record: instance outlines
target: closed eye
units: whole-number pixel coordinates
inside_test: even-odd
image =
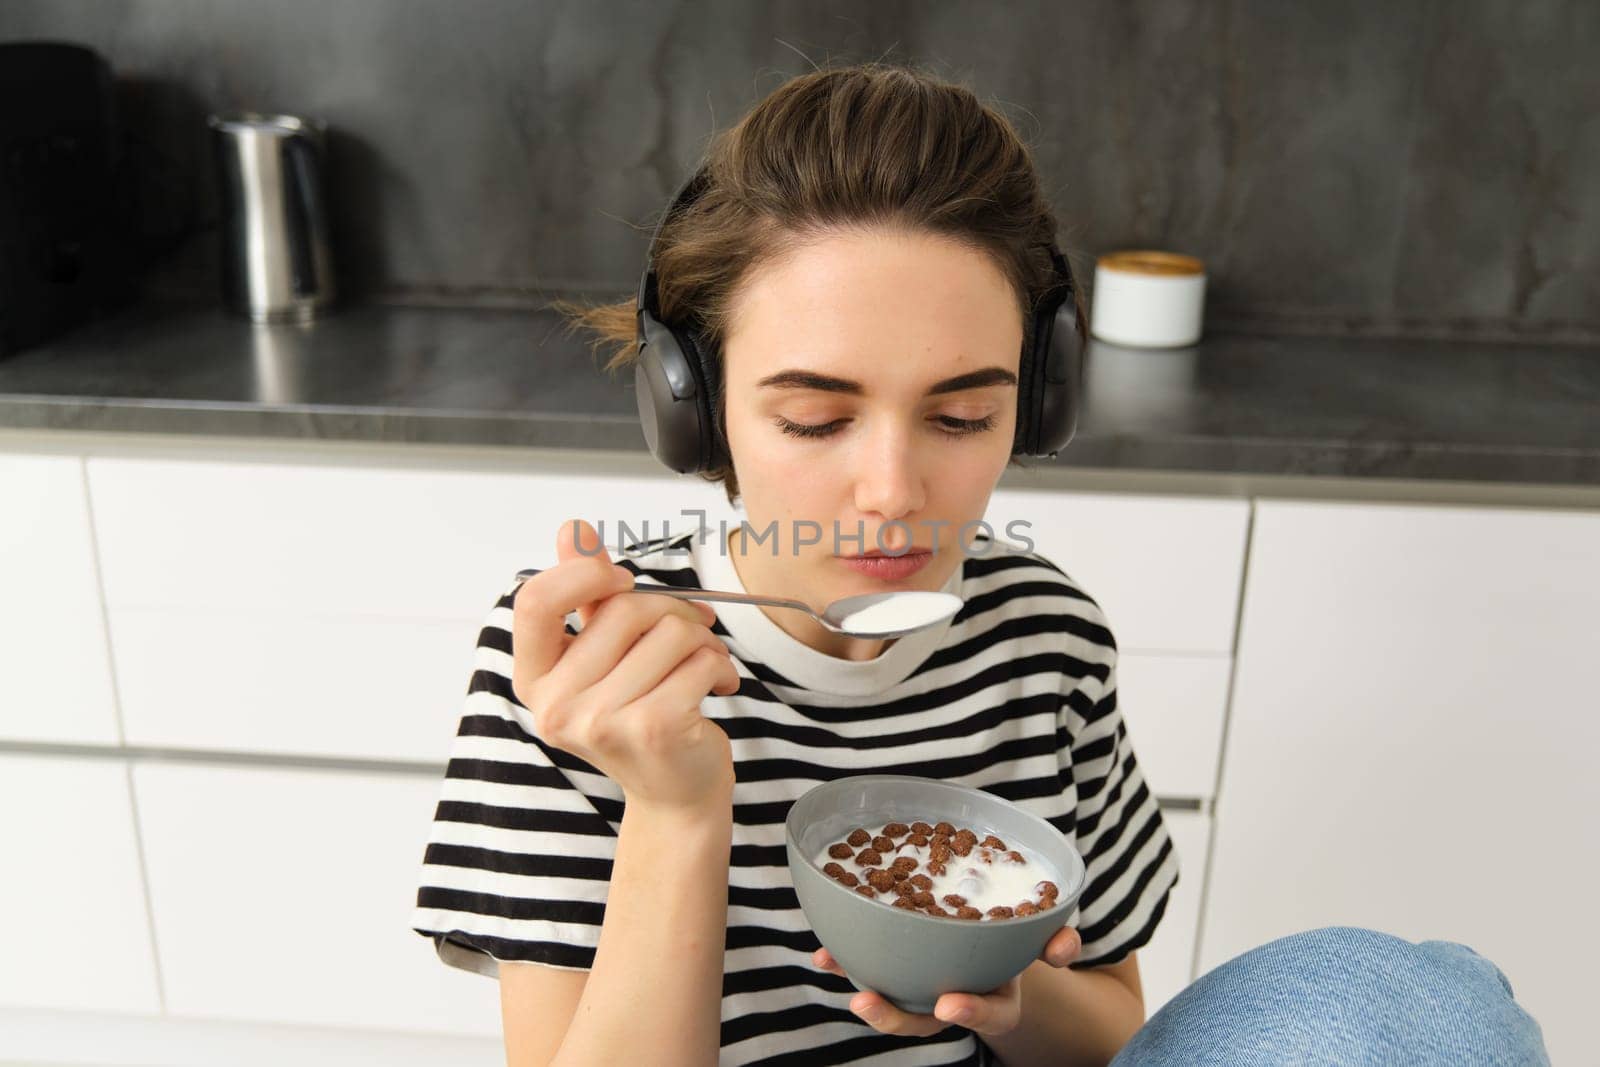
[[[978,419],[963,419],[947,416],[938,416],[939,420],[949,427],[952,436],[963,436],[967,434],[977,433],[992,429],[996,421],[996,416],[991,414]]]
[[[993,428],[997,417],[991,414],[978,419],[962,419],[950,416],[940,415],[931,420],[940,425],[940,432],[952,437],[958,437],[984,432]],[[843,418],[820,424],[795,423],[779,416],[774,420],[782,432],[792,436],[804,438],[822,438],[832,436],[842,426],[852,420]]]
[[[828,423],[815,425],[795,423],[778,416],[775,421],[783,432],[792,436],[808,438],[815,438],[831,436],[848,419],[837,419]]]

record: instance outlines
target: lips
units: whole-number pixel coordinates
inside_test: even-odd
[[[901,581],[910,577],[927,565],[932,558],[931,551],[914,549],[898,555],[878,552],[852,556],[835,557],[845,566],[859,574],[885,581]]]
[[[874,550],[864,553],[843,556],[842,558],[853,559],[862,559],[883,557],[898,558],[910,555],[925,554],[932,550],[926,548],[915,546],[899,553],[892,553],[881,550]]]

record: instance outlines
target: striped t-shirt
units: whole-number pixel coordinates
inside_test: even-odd
[[[873,660],[851,661],[820,653],[788,634],[755,606],[717,603],[713,631],[727,644],[742,682],[736,695],[706,697],[701,710],[729,734],[736,767],[721,1020],[721,1064],[843,1064],[865,1059],[900,1064],[980,1064],[993,1059],[973,1033],[955,1025],[927,1039],[880,1035],[848,1009],[854,986],[813,966],[809,956],[819,945],[798,905],[786,864],[783,823],[791,803],[817,783],[857,773],[911,773],[987,789],[1046,819],[1072,840],[1088,866],[1085,890],[1063,923],[1079,928],[1084,948],[1074,968],[1115,963],[1150,940],[1178,877],[1178,857],[1134,755],[1115,695],[1116,645],[1100,607],[1067,574],[1039,555],[984,538],[943,586],[965,601],[957,615],[943,624],[895,640]],[[432,939],[444,962],[495,977],[500,959],[587,969],[594,959],[623,808],[621,789],[586,762],[542,742],[512,688],[513,581],[490,612],[477,640],[475,663],[424,858],[412,926]],[[725,542],[708,531],[647,542],[613,558],[636,574],[636,582],[744,591]]]

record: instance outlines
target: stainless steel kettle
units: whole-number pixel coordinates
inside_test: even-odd
[[[333,303],[336,293],[331,261],[324,184],[326,126],[322,121],[287,115],[267,115],[245,112],[208,118],[222,195],[222,292],[229,308],[257,322],[308,321]]]

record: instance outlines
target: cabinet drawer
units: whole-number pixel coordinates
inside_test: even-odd
[[[74,456],[0,454],[0,501],[4,502],[5,521],[0,521],[0,701],[0,737],[23,740],[113,744],[119,741],[81,459]]]
[[[1215,791],[1232,659],[1218,656],[1179,656],[1130,653],[1118,655],[1117,682],[1118,700],[1138,762],[1151,791],[1161,797],[1210,798]]]
[[[184,609],[114,609],[112,627],[125,731],[129,744],[386,759],[446,761],[471,673],[480,618],[477,622],[313,617],[289,620],[218,608]]]
[[[147,763],[136,766],[134,776],[168,1013],[183,1016],[483,1034],[499,1034],[498,985],[492,980],[449,967],[439,960],[431,943],[409,929],[415,886],[440,783],[437,778],[333,771]]]
[[[119,760],[10,755],[0,755],[0,838],[5,844],[4,877],[0,879],[0,913],[7,917],[0,975],[0,1003],[75,1010],[156,1013],[160,1006],[125,763]]]
[[[554,564],[557,527],[570,516],[607,520],[606,545],[615,547],[615,522],[627,519],[635,534],[646,519],[655,537],[669,519],[675,532],[693,528],[680,509],[726,498],[710,484],[665,472],[659,477],[393,469],[389,468],[93,457],[86,462],[99,530],[107,602],[113,609],[225,607],[249,613],[296,617],[327,615],[368,618],[480,621],[519,568]]]
[[[726,506],[719,487],[680,477],[512,473],[93,457],[87,463],[100,534],[111,642],[119,672],[126,737],[136,744],[444,761],[470,674],[478,626],[519,568],[556,563],[555,533],[566,518],[580,515],[600,527],[614,558],[619,543],[694,528],[683,508]]]
[[[985,517],[999,538],[1018,543],[1025,535],[1039,552],[1073,578],[1104,609],[1122,651],[1231,653],[1241,583],[1250,505],[1245,501],[996,489]],[[1011,521],[1020,523],[1013,534],[1006,530]]]

